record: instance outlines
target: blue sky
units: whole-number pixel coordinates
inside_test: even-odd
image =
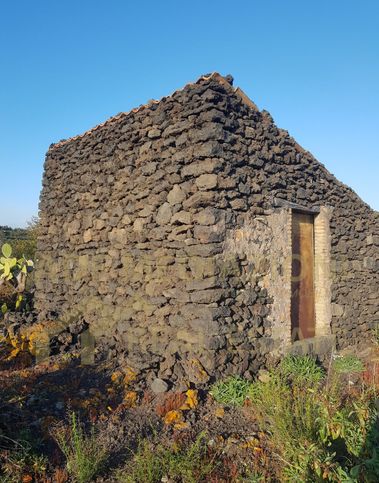
[[[50,143],[81,133],[115,114],[168,94],[205,73],[216,71],[234,76],[236,85],[240,86],[260,108],[269,110],[278,125],[286,129],[321,161],[342,181],[350,186],[375,209],[379,210],[379,2],[372,0],[299,1],[295,0],[193,0],[189,1],[67,0],[0,0],[0,225],[22,226],[37,212],[44,157]]]

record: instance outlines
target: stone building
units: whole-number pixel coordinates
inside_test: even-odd
[[[335,343],[339,348],[354,344],[367,344],[371,337],[371,329],[378,321],[379,215],[290,137],[287,131],[278,128],[267,111],[262,111],[238,88],[234,88],[231,76],[223,77],[216,73],[206,76],[167,97],[114,117],[81,135],[53,144],[47,152],[40,205],[41,233],[38,244],[38,264],[36,274],[36,306],[45,317],[55,316],[68,323],[76,315],[85,319],[98,345],[106,341],[110,356],[123,353],[129,364],[139,370],[148,369],[163,379],[179,380],[186,374],[190,380],[199,381],[231,372],[249,375],[272,359],[292,350],[326,351]]]

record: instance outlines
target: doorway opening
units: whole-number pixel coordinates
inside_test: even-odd
[[[292,341],[295,341],[314,337],[316,332],[315,301],[315,258],[314,225],[314,215],[293,211],[292,214],[292,257],[291,290],[291,327]]]

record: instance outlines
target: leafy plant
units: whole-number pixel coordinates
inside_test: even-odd
[[[0,269],[2,272],[0,276],[3,279],[7,280],[11,280],[13,276],[12,274],[12,270],[17,266],[17,259],[15,258],[11,258],[12,253],[12,249],[10,245],[6,243],[6,244],[2,245],[1,251],[3,256],[3,257],[0,258]]]
[[[27,300],[23,293],[25,291],[26,285],[27,275],[33,270],[34,266],[33,261],[22,257],[18,259],[12,256],[12,247],[6,242],[1,249],[2,255],[0,258],[0,288],[5,289],[1,291],[7,295],[7,299],[12,301],[12,305],[17,311],[27,306]],[[9,307],[7,302],[2,299],[0,315],[4,315],[8,311]]]
[[[18,292],[22,292],[25,288],[26,275],[33,269],[34,265],[32,260],[27,260],[24,256],[19,259],[12,257],[12,246],[6,243],[2,246],[1,250],[3,255],[0,259],[0,280],[7,280],[12,282]]]
[[[211,388],[210,393],[216,401],[222,404],[234,406],[242,406],[248,394],[251,383],[248,381],[238,376],[231,376],[223,381],[216,382]]]
[[[309,356],[303,356],[287,355],[280,363],[279,369],[282,375],[287,379],[292,381],[297,384],[303,384],[314,385],[320,383],[325,374],[323,369],[316,363],[315,359]]]
[[[31,348],[29,340],[25,336],[21,334],[8,333],[7,336],[0,338],[0,342],[4,342],[8,346],[10,350],[9,354],[6,359],[8,361],[13,359],[22,354],[24,355],[25,362],[30,362],[31,358]]]
[[[52,435],[56,441],[66,458],[66,465],[68,473],[79,483],[85,483],[89,482],[100,472],[109,456],[107,448],[101,442],[99,436],[92,427],[90,434],[85,433],[83,426],[74,412],[72,412],[70,418],[70,426],[68,431],[64,428],[56,428]]]
[[[333,362],[333,367],[336,372],[342,374],[355,373],[364,371],[364,365],[362,361],[358,357],[354,355],[348,355],[344,356],[337,356]]]
[[[160,444],[156,445],[146,440],[142,441],[130,462],[121,470],[117,474],[118,481],[125,483],[157,483],[163,481],[179,481],[189,483],[196,483],[203,480],[206,476],[210,475],[216,466],[216,462],[208,456],[207,447],[205,439],[205,435],[201,433],[194,442],[186,447],[174,447],[167,448]]]

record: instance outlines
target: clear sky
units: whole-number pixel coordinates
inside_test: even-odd
[[[379,210],[379,0],[228,0],[137,0],[0,0],[0,225],[22,226],[37,212],[44,157],[50,143],[81,133],[120,111],[126,111],[147,101],[167,95],[203,74],[214,71],[235,76],[235,85],[241,87],[261,109],[269,110],[278,125],[286,129],[342,181],[350,186],[375,209]]]

